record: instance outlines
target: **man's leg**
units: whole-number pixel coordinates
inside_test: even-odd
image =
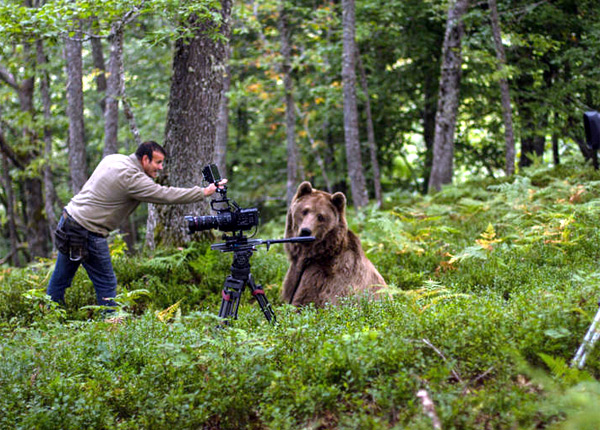
[[[72,285],[71,284],[80,263],[79,261],[75,262],[70,260],[68,256],[60,252],[59,251],[53,274],[47,288],[47,293],[53,301],[64,305],[64,300],[65,290]]]
[[[117,280],[112,266],[108,244],[106,238],[93,235],[88,235],[88,248],[89,256],[83,264],[95,288],[98,305],[114,306],[117,304],[112,300],[116,295]]]

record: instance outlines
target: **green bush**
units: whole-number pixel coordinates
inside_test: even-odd
[[[270,326],[247,292],[240,302],[239,319],[224,327],[217,317],[223,283],[230,270],[232,255],[211,250],[208,243],[195,243],[184,249],[165,249],[132,258],[115,252],[113,259],[125,323],[113,324],[92,318],[95,298],[91,284],[82,270],[67,293],[67,309],[55,308],[43,293],[54,262],[45,260],[26,269],[6,269],[0,272],[0,357],[0,428],[240,429],[355,428],[429,429],[432,425],[415,393],[422,388],[428,392],[445,429],[511,429],[515,428],[596,429],[598,420],[600,344],[590,353],[583,371],[568,366],[598,308],[600,293],[600,231],[596,226],[600,210],[600,184],[597,172],[563,165],[556,169],[533,169],[514,177],[449,187],[434,196],[389,195],[384,211],[373,208],[349,216],[350,227],[360,236],[366,252],[389,284],[390,299],[378,301],[353,297],[334,307],[297,309],[281,303],[279,295],[288,264],[282,245],[259,248],[250,261],[255,281],[264,286],[279,323]],[[284,218],[264,227],[265,237],[280,237]]]

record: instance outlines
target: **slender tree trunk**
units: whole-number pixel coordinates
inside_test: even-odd
[[[436,91],[438,88],[436,80],[431,76],[425,76],[424,85],[424,107],[422,119],[423,127],[423,137],[425,144],[426,151],[425,154],[425,159],[423,192],[427,193],[429,189],[429,180],[431,173],[433,161],[433,153],[435,134],[435,124],[437,104]]]
[[[553,161],[555,166],[558,166],[560,164],[559,141],[559,139],[558,132],[554,131],[552,134],[552,145]],[[558,125],[558,113],[554,111],[554,128],[557,129]]]
[[[214,162],[219,168],[222,177],[227,177],[227,150],[229,134],[229,98],[228,93],[230,89],[231,81],[230,66],[227,64],[224,77],[223,78],[223,87],[219,109],[216,136],[215,152],[214,157]],[[227,63],[229,61],[231,48],[227,47]]]
[[[130,130],[134,138],[136,148],[142,144],[141,136],[135,118],[132,107],[126,94],[124,65],[123,56],[123,27],[125,23],[115,31],[117,35],[116,40],[117,46],[116,48],[119,68],[118,72],[119,76],[118,81],[119,86],[118,91],[118,95],[122,102],[124,115],[129,125]],[[120,230],[124,236],[124,240],[127,245],[129,254],[133,254],[135,250],[135,246],[137,241],[136,225],[133,220],[133,216],[129,216],[120,226]],[[126,142],[125,149],[130,150]],[[118,112],[117,114],[117,124],[118,122]],[[117,133],[117,143],[118,141],[118,131]],[[118,151],[118,142],[116,148]]]
[[[290,32],[285,4],[286,0],[281,0],[280,7],[279,28],[281,44],[282,68],[284,84],[285,100],[286,124],[287,162],[286,203],[290,204],[296,191],[298,183],[298,151],[295,138],[295,134],[296,114],[294,104],[293,87],[291,73],[291,59]]]
[[[15,202],[13,189],[9,171],[9,165],[8,158],[3,152],[2,157],[2,174],[3,184],[2,184],[6,194],[6,214],[8,223],[10,250],[10,256],[11,264],[16,267],[20,267],[20,263],[18,255],[18,236],[16,224],[16,216],[14,208]]]
[[[133,110],[126,93],[125,83],[125,79],[124,66],[122,59],[123,51],[123,39],[121,36],[121,42],[119,47],[119,51],[121,56],[120,68],[119,72],[120,76],[119,80],[120,82],[119,94],[121,98],[125,117],[129,125],[130,130],[134,138],[135,143],[137,147],[142,144],[141,136],[135,117]]]
[[[28,250],[28,258],[35,257],[46,257],[48,253],[47,245],[48,225],[44,212],[41,179],[37,176],[27,174],[22,183],[22,210],[25,226]],[[24,43],[22,51],[24,59],[23,68],[28,76],[18,83],[16,77],[0,64],[0,79],[16,91],[22,113],[33,123],[35,113],[33,100],[36,65],[36,56],[30,43]],[[0,128],[0,148],[5,155],[10,158],[14,165],[21,170],[25,170],[39,155],[37,138],[33,130],[26,126],[22,130],[22,137],[28,150],[17,153],[6,142],[2,131]],[[25,5],[31,8],[31,2],[27,1]]]
[[[26,176],[23,183],[24,193],[26,233],[29,251],[32,257],[46,257],[48,253],[47,241],[49,229],[47,220],[44,211],[44,202],[41,177],[37,176]],[[18,92],[21,110],[33,121],[35,115],[34,102],[34,96],[36,61],[36,55],[29,43],[23,45],[27,65],[32,72],[29,77],[22,80]],[[39,156],[37,137],[32,129],[25,127],[23,131],[24,140],[28,142],[31,148],[23,159],[24,165],[28,165]]]
[[[356,53],[357,63],[361,81],[361,85],[365,98],[365,107],[367,123],[367,130],[368,142],[370,154],[374,188],[377,207],[382,207],[382,202],[381,177],[379,164],[377,146],[375,140],[375,136],[371,109],[370,98],[368,88],[368,84],[365,70],[362,63],[359,50],[357,46]]]
[[[323,145],[322,151],[317,144],[311,140],[311,147],[318,164],[321,170],[321,174],[323,178],[327,192],[333,193],[333,186],[328,170],[333,164],[334,144],[331,131],[330,122],[330,113],[326,107],[320,116],[323,118],[321,126],[321,130]],[[326,54],[323,59],[325,73],[322,78],[324,82],[331,82],[331,67],[329,55]],[[326,38],[327,43],[330,44],[332,39],[332,22],[334,22],[335,14],[333,7],[330,12],[331,18],[327,21],[331,24],[327,25]],[[306,129],[309,128],[307,123],[308,117],[302,121]]]
[[[522,125],[521,130],[521,157],[519,161],[519,167],[524,168],[532,165],[535,156],[539,159],[543,159],[546,141],[545,133],[540,133],[548,128],[548,114],[545,110],[545,107],[540,105],[538,100],[530,96],[530,91],[537,84],[531,76],[521,75],[518,79],[518,85],[523,95],[519,104],[519,108]],[[547,70],[543,72],[543,77],[545,88],[550,88],[555,71],[546,58],[546,64]]]
[[[296,111],[298,116],[301,120],[305,132],[309,141],[313,154],[318,165],[321,170],[323,179],[325,184],[326,190],[331,193],[332,187],[327,173],[327,169],[324,161],[321,155],[318,150],[318,146],[313,137],[307,122],[308,122],[308,117],[302,114],[297,105],[295,105]]]
[[[36,44],[38,65],[41,69],[40,78],[40,90],[43,108],[44,126],[43,130],[44,152],[43,180],[45,197],[44,202],[45,211],[49,229],[49,234],[51,238],[53,250],[55,246],[55,243],[53,231],[58,222],[54,212],[56,191],[53,184],[52,163],[52,134],[50,126],[51,116],[51,100],[49,88],[49,78],[47,70],[44,69],[48,63],[43,47],[43,42],[39,39]]]
[[[118,152],[119,105],[119,96],[121,85],[122,49],[123,31],[120,22],[113,24],[109,37],[110,47],[108,75],[105,102],[105,135],[103,156]]]
[[[215,24],[211,22],[201,22],[192,17],[186,25],[193,35],[190,39],[180,39],[176,42],[173,65],[173,72],[166,128],[165,146],[170,156],[168,164],[168,177],[160,177],[165,183],[172,186],[186,187],[201,184],[201,167],[213,160],[219,104],[222,92],[227,54],[227,44],[208,35],[207,31],[213,29]],[[147,231],[147,244],[151,247],[163,244],[167,245],[180,246],[190,240],[184,218],[186,214],[204,212],[208,209],[205,201],[193,204],[170,206],[149,205],[149,212],[157,212],[149,216]],[[219,29],[225,38],[229,37],[231,7],[231,0],[222,0],[220,13],[222,18]]]
[[[356,51],[355,40],[355,0],[342,0],[343,20],[343,40],[342,73],[344,104],[344,127],[348,173],[351,186],[352,198],[355,208],[360,209],[368,204],[368,198],[361,155],[359,136],[357,103],[356,96],[356,76],[355,72],[356,64],[355,55]]]
[[[87,179],[87,170],[84,125],[83,106],[82,59],[82,54],[81,31],[77,27],[74,37],[67,37],[65,43],[65,55],[67,78],[67,86],[66,90],[67,100],[67,115],[69,119],[69,164],[72,186],[72,190],[74,194],[78,193]]]
[[[442,60],[438,106],[436,116],[436,126],[432,169],[429,184],[429,191],[440,191],[443,184],[451,183],[453,175],[454,137],[459,101],[462,57],[461,50],[461,43],[464,32],[463,16],[468,8],[468,0],[453,0],[449,6],[448,17],[442,53]]]
[[[125,86],[123,56],[124,20],[115,22],[112,26],[110,34],[108,38],[110,42],[109,69],[108,81],[97,79],[97,88],[99,92],[103,89],[106,95],[102,102],[102,106],[105,120],[105,140],[103,156],[118,152],[119,108],[119,101],[122,101],[125,114],[137,145],[142,143],[132,110],[127,101],[125,93]],[[136,227],[130,216],[123,221],[119,227],[129,252],[133,253],[136,241]],[[99,40],[92,38],[92,42],[94,62],[99,77],[104,77],[104,64],[102,46]]]
[[[515,170],[515,144],[512,113],[512,108],[509,87],[507,78],[501,77],[499,81],[501,94],[502,110],[505,129],[505,161],[506,159],[505,172],[508,177],[513,174]],[[506,56],[502,42],[500,25],[496,0],[488,0],[492,29],[496,52],[498,70],[502,75],[506,67]]]
[[[96,77],[96,90],[101,96],[100,105],[102,113],[105,114],[106,104],[106,92],[107,88],[106,71],[102,42],[100,38],[93,36],[91,39],[92,56]]]
[[[24,250],[28,257],[44,257],[48,255],[47,243],[48,225],[44,212],[43,198],[41,189],[42,185],[40,178],[35,176],[26,175],[22,183],[22,212],[25,226],[28,250]],[[0,66],[0,78],[17,92],[21,111],[33,121],[34,113],[33,99],[34,89],[35,58],[32,54],[30,44],[23,44],[23,51],[25,58],[26,69],[30,76],[20,82],[6,69]],[[0,149],[13,163],[19,170],[25,170],[32,161],[39,156],[35,133],[25,126],[23,130],[23,139],[30,149],[25,154],[19,154],[12,149],[5,140],[2,130],[0,128]]]

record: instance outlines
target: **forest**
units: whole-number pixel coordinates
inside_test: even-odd
[[[0,331],[5,340],[0,347],[0,428],[84,428],[327,429],[332,428],[463,429],[597,429],[600,394],[600,345],[591,351],[583,368],[571,362],[597,312],[600,295],[600,228],[600,182],[596,150],[585,136],[584,114],[600,110],[600,2],[589,0],[331,0],[179,0],[4,0],[0,8]],[[209,202],[172,206],[143,204],[108,239],[119,288],[116,303],[125,323],[114,325],[103,321],[87,275],[80,269],[67,293],[67,306],[58,306],[44,293],[57,255],[53,233],[65,205],[80,190],[100,161],[110,153],[130,154],[147,139],[161,143],[169,153],[158,183],[182,188],[203,184],[202,167],[214,162],[228,180],[229,197],[261,213],[257,238],[283,238],[286,211],[299,183],[309,180],[315,188],[347,195],[349,227],[360,236],[365,252],[387,281],[390,300],[359,300],[324,309],[309,306],[300,312],[280,300],[281,284],[289,263],[280,244],[256,252],[251,263],[272,304],[279,324],[268,324],[255,303],[244,295],[238,320],[223,331],[216,316],[223,280],[230,269],[230,256],[210,249],[220,233],[185,234],[185,215],[211,215]]]
[[[0,137],[2,160],[1,225],[0,261],[17,266],[51,254],[52,231],[63,206],[77,192],[103,156],[113,152],[132,153],[142,139],[164,143],[170,155],[165,184],[188,186],[202,182],[201,167],[215,161],[244,205],[260,207],[264,222],[283,212],[296,187],[305,178],[319,189],[345,192],[354,206],[384,205],[387,193],[402,191],[426,194],[470,177],[503,177],[535,163],[557,165],[570,154],[593,158],[584,138],[582,114],[598,108],[599,7],[595,1],[486,1],[478,3],[410,0],[382,4],[378,1],[340,2],[266,2],[146,1],[4,2],[1,6],[0,96],[2,100]],[[148,226],[144,208],[123,226],[131,250],[157,243],[184,243],[189,239],[173,234],[185,213],[207,213],[208,207],[192,205],[166,214],[151,206]],[[156,221],[167,226],[155,235]]]

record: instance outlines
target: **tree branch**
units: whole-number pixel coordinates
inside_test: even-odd
[[[13,74],[8,71],[3,65],[0,65],[0,79],[10,86],[11,87],[18,90],[19,86]]]
[[[6,142],[4,137],[4,133],[0,125],[0,150],[12,161],[15,166],[21,170],[25,170],[25,166],[22,163],[17,155],[14,151]]]
[[[427,339],[422,339],[422,340],[425,344],[431,348],[448,364],[448,360],[441,351],[437,348]],[[464,382],[458,373],[452,368],[450,370],[455,379],[462,384]]]
[[[427,391],[424,389],[422,389],[417,392],[417,397],[421,399],[421,402],[423,411],[432,421],[433,428],[436,430],[442,430],[441,422],[435,410],[435,406]]]
[[[27,243],[19,243],[16,249],[11,250],[6,256],[1,259],[0,260],[0,265],[1,265],[7,262],[14,254],[20,250],[24,250],[29,248]]]

